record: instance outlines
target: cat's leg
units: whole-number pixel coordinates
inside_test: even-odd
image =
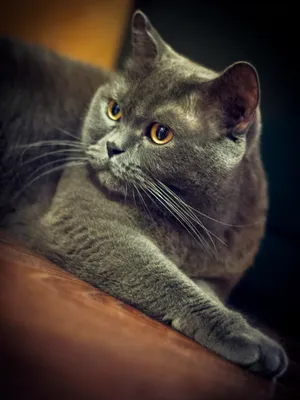
[[[231,293],[234,288],[238,283],[242,277],[243,273],[242,274],[230,276],[215,278],[192,278],[193,281],[201,288],[204,286],[209,288],[217,295],[219,299],[221,299],[223,303],[226,303]]]
[[[286,355],[280,345],[270,339],[257,330],[251,327],[241,315],[225,307],[208,288],[200,288],[177,268],[160,250],[154,243],[136,232],[116,224],[114,228],[109,222],[105,226],[91,232],[80,231],[80,240],[74,240],[75,234],[69,231],[69,239],[65,235],[60,238],[59,231],[55,233],[56,240],[60,241],[58,248],[63,247],[66,252],[63,258],[67,269],[86,281],[114,296],[138,308],[147,314],[160,320],[168,321],[177,330],[230,361],[236,363],[262,375],[272,377],[281,375],[285,370],[287,363]]]

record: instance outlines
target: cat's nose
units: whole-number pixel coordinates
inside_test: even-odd
[[[116,155],[120,154],[124,152],[125,151],[119,148],[113,143],[108,141],[107,144],[107,149],[108,157],[110,158]]]

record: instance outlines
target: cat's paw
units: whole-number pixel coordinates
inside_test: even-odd
[[[252,350],[253,356],[254,356],[250,363],[241,358],[240,364],[244,366],[251,371],[267,378],[277,378],[283,375],[287,368],[288,364],[288,358],[282,346],[256,329],[251,328],[246,332],[231,338],[231,340],[238,340],[243,343],[244,347]]]
[[[216,336],[208,345],[214,346],[219,354],[224,356],[228,360],[240,365],[253,372],[270,379],[279,377],[286,371],[288,364],[288,358],[282,346],[256,329],[251,327],[246,323],[242,325],[243,329],[240,329],[234,325],[232,330],[226,332],[224,336],[219,339],[223,342],[219,344],[216,342],[217,338]],[[195,338],[197,341],[197,332]]]
[[[239,314],[229,312],[226,318],[222,318],[219,323],[214,322],[212,326],[202,319],[202,324],[199,320],[197,326],[192,328],[191,319],[182,319],[174,321],[173,326],[188,336],[192,337],[195,341],[226,359],[266,378],[277,378],[283,374],[287,369],[288,361],[285,351],[279,344],[256,329],[252,328]]]

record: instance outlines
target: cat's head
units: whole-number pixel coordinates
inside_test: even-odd
[[[178,54],[165,43],[143,13],[137,11],[132,18],[132,54],[123,72],[116,74],[110,82],[99,88],[92,101],[83,126],[83,140],[87,147],[87,154],[101,184],[109,190],[124,193],[128,185],[150,186],[154,182],[159,182],[176,188],[180,191],[202,192],[208,193],[210,187],[221,188],[257,146],[260,127],[258,106],[259,102],[259,84],[256,71],[250,64],[243,62],[235,63],[220,74],[198,65]]]

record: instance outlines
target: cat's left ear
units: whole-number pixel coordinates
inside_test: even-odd
[[[133,58],[138,60],[144,63],[150,63],[154,61],[160,54],[162,52],[165,45],[163,40],[154,28],[145,14],[139,10],[134,13],[132,20],[132,44]]]
[[[256,69],[250,64],[246,62],[238,62],[226,69],[220,76],[210,83],[210,93],[221,102],[222,109],[224,110],[225,118],[227,127],[239,131],[244,131],[253,120],[256,114],[256,110],[259,104],[260,96],[260,88],[258,75]]]

